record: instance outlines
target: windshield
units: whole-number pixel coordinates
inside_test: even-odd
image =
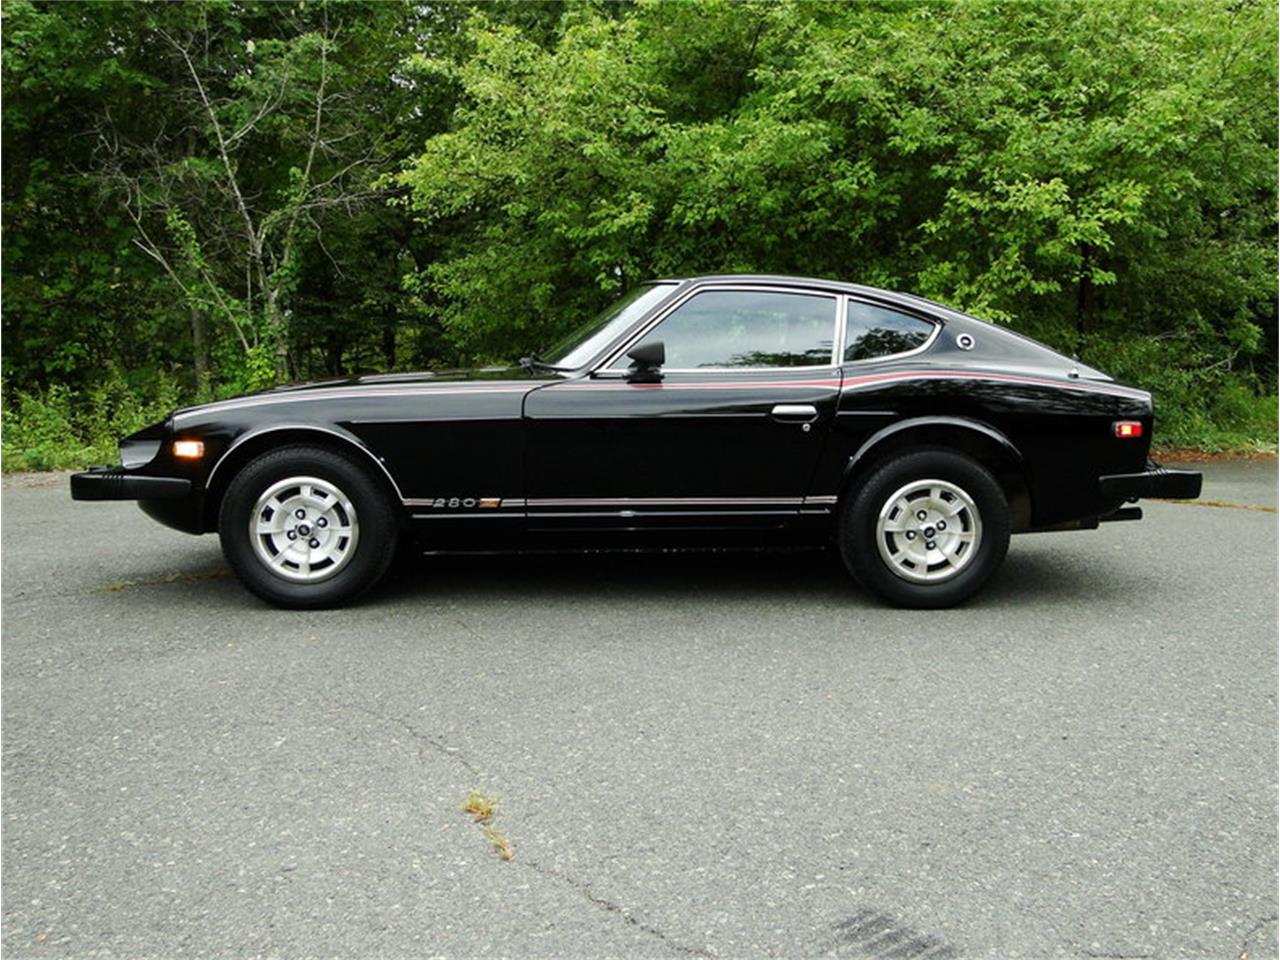
[[[648,311],[671,293],[676,284],[664,283],[643,285],[633,289],[582,326],[557,342],[546,351],[542,358],[548,364],[567,370],[580,368]]]

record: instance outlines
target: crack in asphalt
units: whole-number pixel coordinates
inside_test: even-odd
[[[1251,940],[1263,929],[1270,924],[1275,923],[1280,919],[1280,915],[1273,914],[1258,921],[1245,935],[1242,941],[1240,951],[1237,960],[1248,960],[1249,956],[1249,948]]]
[[[420,744],[419,749],[420,759],[425,759],[425,750],[429,747],[437,753],[459,764],[476,780],[482,779],[481,771],[458,749],[450,746],[422,732],[405,719],[400,717],[382,714],[362,706],[351,704],[347,707],[384,723],[392,724],[399,727]]]
[[[525,860],[515,863],[544,877],[556,880],[571,887],[580,893],[589,902],[611,913],[617,914],[627,923],[659,940],[670,949],[683,955],[706,958],[710,960],[715,960],[716,955],[705,949],[691,947],[674,940],[663,931],[641,920],[625,907],[616,902],[597,895],[584,883],[534,861]]]
[[[561,882],[579,892],[588,902],[620,917],[628,924],[657,939],[674,951],[684,955],[715,960],[715,955],[705,949],[693,948],[675,941],[663,931],[635,916],[629,909],[614,901],[596,895],[587,884],[531,860],[512,861],[514,865],[527,868],[541,876]],[[364,706],[349,704],[349,708],[379,721],[399,727],[418,743],[419,759],[426,760],[429,749],[459,764],[478,782],[481,778],[481,771],[462,752],[424,733],[402,717],[379,713]]]

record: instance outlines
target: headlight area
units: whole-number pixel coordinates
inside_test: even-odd
[[[143,429],[121,440],[118,446],[121,465],[126,469],[135,469],[150,463],[158,454],[164,441],[165,424],[162,422]]]
[[[166,514],[162,521],[189,532],[199,532],[198,524],[190,518],[198,515],[192,499],[193,483],[189,477],[158,475],[152,473],[170,474],[174,472],[173,465],[180,462],[172,458],[172,435],[167,421],[150,426],[123,439],[118,445],[121,465],[114,467],[93,467],[89,471],[72,475],[70,482],[72,498],[76,500],[99,501],[106,500],[139,500]],[[149,467],[148,473],[134,473]]]

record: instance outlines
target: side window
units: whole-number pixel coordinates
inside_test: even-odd
[[[759,291],[707,291],[694,295],[654,328],[636,346],[655,341],[664,342],[667,369],[788,367],[830,365],[835,327],[836,298],[822,295]],[[629,363],[624,356],[612,365],[623,370]]]
[[[910,351],[924,344],[936,329],[933,323],[890,309],[850,299],[848,305],[845,356],[845,362],[873,359]]]

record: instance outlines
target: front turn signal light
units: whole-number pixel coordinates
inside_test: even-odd
[[[202,457],[204,453],[204,445],[202,441],[194,440],[178,440],[173,442],[173,453],[175,457],[185,459],[198,459]]]
[[[1137,421],[1118,421],[1113,423],[1113,431],[1116,438],[1126,439],[1143,437],[1143,427],[1141,422]]]

